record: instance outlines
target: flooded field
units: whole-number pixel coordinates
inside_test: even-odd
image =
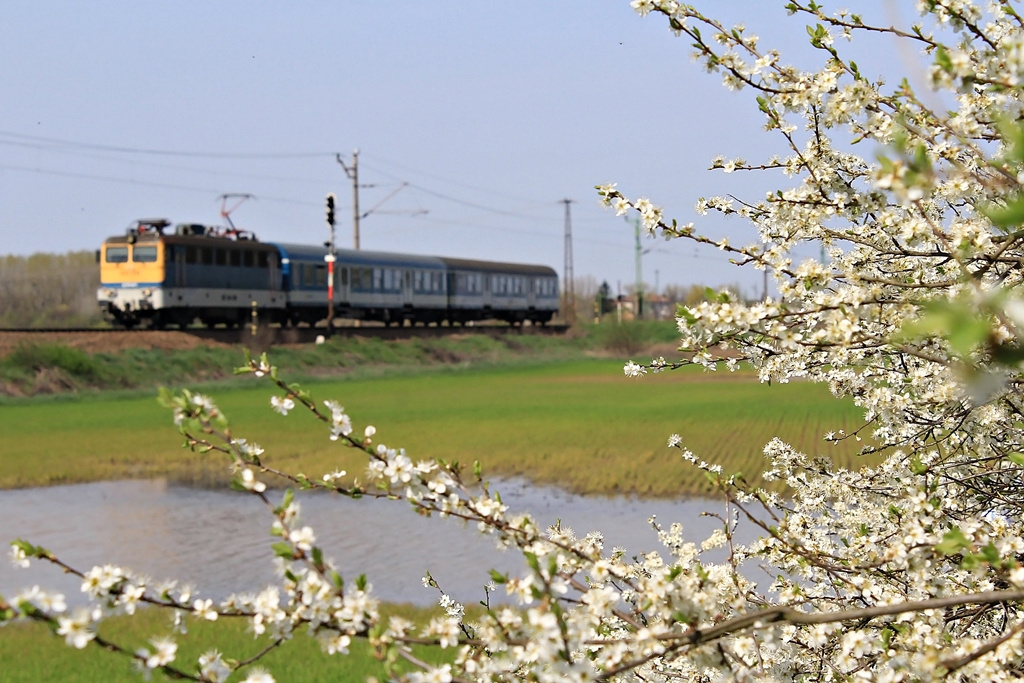
[[[5,544],[19,537],[43,546],[81,571],[102,563],[118,564],[157,579],[173,579],[193,585],[200,596],[222,598],[232,592],[255,591],[274,581],[269,513],[255,497],[236,492],[187,488],[158,481],[126,481],[0,491],[0,538]],[[403,501],[352,500],[321,494],[299,493],[303,520],[314,528],[327,557],[332,557],[347,581],[365,572],[380,599],[426,605],[436,601],[437,592],[422,587],[421,578],[427,570],[455,598],[472,603],[482,599],[490,568],[518,573],[524,570],[520,555],[494,550],[493,541],[455,520],[420,518]],[[545,526],[560,520],[581,535],[597,529],[605,533],[606,547],[621,546],[631,555],[658,548],[656,536],[647,521],[654,514],[663,525],[679,520],[695,543],[704,539],[719,521],[699,515],[706,510],[722,510],[722,504],[710,500],[661,501],[573,496],[551,488],[526,487],[522,482],[506,481],[494,486],[513,509],[529,511]],[[4,560],[0,565],[0,594],[7,596],[34,584],[63,591],[71,602],[80,600],[80,582],[46,563],[36,562],[26,571]]]

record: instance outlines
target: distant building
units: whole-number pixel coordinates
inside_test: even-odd
[[[670,320],[675,317],[676,303],[663,295],[648,293],[644,293],[642,318],[648,320]],[[621,295],[616,299],[622,320],[632,320],[636,319],[637,304],[635,295]]]

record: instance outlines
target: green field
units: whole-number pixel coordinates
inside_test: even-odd
[[[47,627],[40,623],[17,623],[0,628],[0,679],[5,683],[38,683],[42,681],[59,681],[117,683],[137,683],[144,680],[128,657],[109,653],[93,645],[79,651],[66,645],[62,637],[51,635]],[[278,681],[300,681],[312,683],[322,681],[348,681],[361,683],[372,676],[386,680],[384,665],[374,657],[370,647],[363,640],[354,640],[349,655],[326,655],[315,640],[302,630],[290,641],[261,660],[259,665],[271,671]],[[226,656],[239,660],[252,656],[271,643],[267,638],[255,639],[243,620],[198,621],[191,618],[187,620],[188,633],[173,638],[178,645],[176,665],[187,672],[194,673],[198,656],[212,649],[218,649]],[[168,635],[170,631],[170,614],[164,610],[144,609],[132,617],[116,617],[103,621],[99,631],[100,635],[124,647],[136,648],[148,646],[148,638]],[[386,606],[381,613],[395,613],[418,622],[427,622],[429,611],[403,606]],[[415,648],[416,656],[433,664],[449,661],[453,651],[434,648]],[[155,673],[150,680],[159,681],[174,680],[160,673]]]
[[[821,441],[827,431],[859,427],[860,412],[850,403],[833,399],[824,387],[805,383],[761,385],[751,372],[707,373],[695,367],[636,380],[624,378],[619,361],[581,360],[551,364],[424,372],[404,375],[307,383],[316,399],[334,398],[343,404],[357,425],[375,424],[379,443],[405,448],[414,459],[438,457],[468,463],[479,460],[489,475],[517,475],[583,493],[627,493],[671,497],[708,491],[704,476],[665,447],[667,436],[676,432],[697,456],[752,478],[763,469],[762,446],[777,435],[806,451],[830,455],[837,461],[857,465],[856,444],[833,446]],[[0,406],[0,488],[138,477],[167,477],[184,482],[218,484],[228,478],[227,461],[185,451],[168,412],[151,395],[123,397],[100,394],[60,401],[23,401]],[[254,379],[248,384],[210,392],[231,420],[234,436],[256,441],[266,448],[265,463],[314,476],[340,468],[358,475],[364,464],[357,454],[327,439],[326,429],[300,410],[284,418],[270,410],[270,385]]]
[[[670,433],[680,433],[686,445],[705,460],[720,462],[728,472],[742,471],[750,479],[763,468],[762,446],[776,435],[807,451],[831,455],[838,462],[856,466],[855,443],[834,447],[821,441],[827,431],[858,428],[861,414],[850,402],[834,400],[823,386],[801,383],[769,386],[758,382],[753,372],[707,373],[695,367],[636,380],[623,377],[621,360],[555,360],[496,366],[394,369],[378,377],[368,373],[305,383],[318,401],[332,397],[344,405],[359,429],[370,422],[377,427],[377,442],[406,448],[413,459],[436,457],[468,463],[478,459],[489,476],[519,476],[585,493],[676,497],[709,491],[705,476],[665,446]],[[222,485],[231,476],[224,457],[200,455],[185,449],[168,413],[149,391],[139,394],[94,393],[7,401],[0,406],[0,488],[140,477],[164,477],[200,485]],[[313,476],[340,468],[358,476],[365,463],[356,453],[328,440],[326,428],[300,409],[285,418],[270,410],[271,384],[251,377],[230,385],[204,389],[230,417],[234,436],[257,441],[267,449],[262,460],[272,466]],[[71,649],[39,624],[19,623],[0,628],[0,679],[11,682],[53,680],[140,681],[130,662],[91,646],[83,652]],[[280,681],[360,680],[385,673],[361,642],[347,659],[324,655],[313,640],[302,634],[263,662]],[[261,647],[241,622],[191,623],[188,637],[181,640],[179,662],[188,666],[201,653],[216,646],[231,657],[244,657]],[[166,633],[165,614],[149,611],[133,619],[120,617],[104,623],[102,633],[133,648],[144,644],[148,636]],[[433,661],[452,653],[436,650],[423,655]],[[410,610],[409,616],[423,621],[423,612]]]

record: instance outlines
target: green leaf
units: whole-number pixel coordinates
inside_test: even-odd
[[[1005,206],[1000,206],[993,204],[981,207],[982,213],[988,217],[996,226],[1004,229],[1016,227],[1024,224],[1024,197],[1017,196],[1008,200]]]
[[[997,565],[1002,559],[999,552],[994,543],[991,541],[983,547],[979,555],[990,564]]]
[[[941,69],[947,73],[952,74],[953,72],[953,68],[952,61],[948,52],[944,46],[940,44],[936,49],[935,62]]]
[[[1016,453],[1012,453],[1007,456],[1007,459],[1017,465],[1024,466],[1024,454]]]
[[[960,357],[966,357],[980,345],[988,339],[991,331],[990,322],[979,315],[975,308],[963,301],[934,301],[924,304],[922,315],[915,320],[910,320],[902,325],[895,336],[894,340],[905,342],[928,338],[945,338],[953,352]]]
[[[278,542],[271,545],[271,547],[277,557],[278,556],[287,559],[294,559],[294,548],[288,542]]]
[[[535,573],[540,573],[539,561],[536,554],[529,552],[524,552],[524,558],[529,566]]]
[[[946,556],[955,555],[960,553],[970,546],[970,541],[958,527],[953,527],[943,535],[943,540],[934,547],[935,551]]]

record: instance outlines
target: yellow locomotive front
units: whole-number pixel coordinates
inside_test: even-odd
[[[161,230],[169,224],[161,219],[157,221],[139,221],[126,235],[108,238],[102,246],[100,254],[100,287],[97,293],[98,304],[105,318],[115,324],[129,328],[133,327],[144,321],[152,323],[166,305],[163,300],[165,276],[165,246]]]

